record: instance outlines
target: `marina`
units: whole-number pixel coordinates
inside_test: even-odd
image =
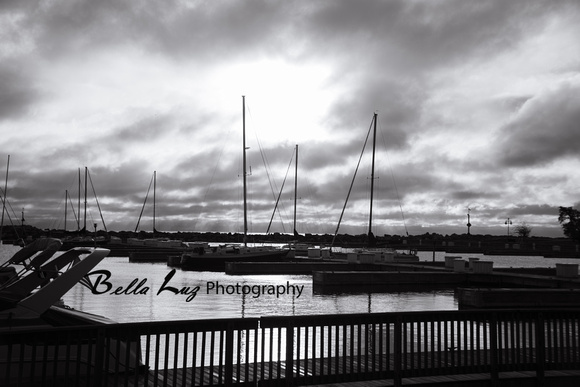
[[[578,124],[580,117],[580,1],[515,0],[371,1],[77,1],[5,1],[1,3],[0,173],[0,387],[81,386],[222,387],[436,387],[579,387],[580,381],[580,163]]]
[[[92,294],[90,290],[78,283],[64,297],[64,302],[73,308],[108,317],[117,322],[156,321],[187,319],[258,317],[276,314],[284,315],[364,313],[433,310],[459,310],[459,301],[453,289],[425,289],[421,291],[399,290],[387,292],[358,289],[349,289],[345,286],[338,292],[324,294],[315,292],[311,274],[251,274],[229,275],[222,272],[203,272],[177,270],[168,285],[179,289],[200,287],[195,299],[187,303],[184,296],[166,292],[157,293],[172,269],[165,263],[130,263],[127,257],[107,257],[96,266],[94,270],[105,270],[110,272],[111,291],[103,294]],[[498,279],[497,287],[506,287],[506,280],[522,281],[532,278],[542,278],[553,283],[574,283],[575,279],[561,278],[556,282],[556,264],[568,264],[579,263],[579,259],[545,259],[540,257],[504,256],[486,257],[474,254],[470,256],[484,260],[494,260],[493,276]],[[290,284],[305,286],[301,297],[291,296],[278,297],[266,295],[256,298],[249,294],[228,294],[218,295],[207,292],[207,285],[211,282],[234,286],[239,284],[252,286]],[[419,251],[420,263],[403,265],[403,271],[410,271],[409,267],[431,271],[444,271],[446,253],[436,251],[434,263],[432,253]],[[136,280],[136,284],[145,281],[141,289],[148,288],[146,294],[133,294],[136,287],[126,290]],[[0,245],[6,255],[11,255],[20,248],[10,245]],[[109,293],[118,288],[123,288],[125,293],[117,295]],[[513,271],[523,271],[526,275],[518,274]],[[537,277],[536,272],[546,274]]]
[[[555,261],[532,258],[524,271],[542,270],[554,275],[550,277],[517,272],[510,257],[494,258],[497,268],[474,269],[481,257],[462,259],[439,254],[434,257],[420,252],[421,263],[363,263],[311,262],[281,263],[280,274],[256,273],[256,266],[264,267],[264,263],[233,264],[252,268],[252,274],[227,274],[222,272],[177,270],[163,263],[135,263],[124,257],[109,257],[101,261],[88,276],[93,289],[76,284],[63,298],[65,303],[75,309],[106,316],[120,322],[90,327],[50,329],[51,343],[62,342],[64,346],[45,345],[47,330],[25,331],[28,338],[38,334],[40,339],[28,350],[31,355],[56,351],[67,353],[63,364],[37,359],[33,368],[23,368],[6,357],[5,385],[17,385],[23,380],[56,380],[77,385],[244,385],[258,383],[262,385],[303,385],[384,380],[382,385],[397,386],[412,382],[431,384],[442,374],[451,381],[456,374],[465,383],[511,382],[541,378],[556,383],[574,380],[580,355],[577,331],[578,310],[573,305],[577,291],[567,290],[571,299],[552,306],[565,309],[547,310],[545,304],[516,305],[517,310],[499,310],[523,295],[521,291],[511,298],[499,289],[494,293],[467,290],[453,291],[470,276],[501,279],[500,284],[508,278],[549,278],[558,287],[579,282],[570,269],[576,267],[574,260]],[[118,372],[114,363],[102,364],[80,356],[74,343],[77,337],[95,344],[90,353],[115,353],[115,337],[140,337],[125,342],[128,348],[117,347],[121,357],[137,352],[145,368],[135,366],[134,371]],[[317,292],[316,277],[321,273],[338,275],[336,284],[343,289],[326,292]],[[287,265],[297,265],[314,269],[356,267],[375,267],[373,271],[313,270],[311,274],[289,274]],[[409,290],[356,287],[356,281],[369,285],[371,277],[382,283],[408,282]],[[24,336],[10,334],[10,340],[3,339],[9,353],[21,354]],[[480,310],[463,310],[461,303],[467,299]],[[427,284],[434,281],[446,282],[445,290]],[[541,300],[549,302],[550,292],[536,290],[544,295]],[[560,297],[562,289],[554,289],[552,297]],[[419,291],[418,283],[428,285]]]

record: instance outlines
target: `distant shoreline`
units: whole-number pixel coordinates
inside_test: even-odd
[[[547,237],[535,236],[525,237],[511,236],[459,234],[445,235],[433,233],[427,233],[420,235],[387,235],[375,236],[376,242],[376,247],[390,247],[402,250],[412,249],[422,251],[444,251],[450,254],[457,254],[516,255],[539,255],[547,257],[561,257],[580,258],[580,243],[566,237]],[[86,232],[55,230],[42,230],[28,225],[23,227],[4,227],[2,243],[9,244],[20,238],[35,239],[44,236],[49,236],[65,240],[77,237],[85,237],[103,244],[112,239],[123,242],[130,238],[144,239],[163,238],[192,242],[199,241],[221,243],[243,243],[243,233],[205,232],[177,232],[113,231],[107,233],[102,230],[95,232]],[[334,238],[334,246],[348,248],[368,247],[368,238],[366,234],[356,235],[340,234],[335,237],[329,234],[302,234],[298,235],[278,233],[269,234],[248,234],[247,243],[302,243],[319,246],[331,246]]]

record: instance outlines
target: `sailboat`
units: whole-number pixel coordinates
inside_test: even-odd
[[[374,113],[372,121],[373,134],[372,143],[371,181],[370,196],[369,224],[367,235],[367,247],[362,249],[357,249],[348,253],[332,251],[332,256],[336,258],[345,258],[350,262],[370,263],[381,262],[418,262],[419,259],[415,251],[411,250],[407,253],[402,253],[392,248],[384,247],[379,249],[376,245],[376,239],[372,231],[374,190],[375,170],[375,159],[376,137],[378,114]],[[352,188],[356,175],[356,169],[349,190],[333,239],[332,244],[333,247],[340,225]],[[366,139],[363,148],[363,153],[366,145]]]
[[[293,225],[293,234],[295,238],[298,238],[300,235],[297,230],[297,221],[296,223],[297,215],[297,204],[298,182],[298,145],[296,145],[295,150],[296,158],[295,162],[294,197]],[[308,249],[314,247],[310,244],[306,243],[299,243],[296,241],[294,241],[291,246],[291,253],[295,256],[308,256]]]
[[[102,211],[99,203],[88,167],[85,166],[84,171],[84,212],[82,229],[80,224],[81,210],[81,173],[79,168],[78,176],[79,188],[78,211],[77,225],[78,227],[77,236],[73,236],[64,238],[61,250],[64,251],[77,247],[106,246],[110,238],[108,235],[108,231],[104,220]],[[94,231],[91,236],[87,227],[88,183],[90,182],[104,231],[107,236],[97,236],[97,223],[94,223]],[[65,226],[66,224],[66,207],[67,203],[65,197]]]
[[[247,215],[247,171],[246,152],[245,107],[245,96],[242,96],[243,136],[243,210],[244,217],[243,234],[243,245],[230,244],[219,246],[211,246],[207,243],[192,243],[191,248],[182,254],[180,261],[181,268],[185,270],[208,271],[225,271],[226,262],[274,262],[284,260],[288,254],[288,249],[275,248],[268,246],[248,246],[247,239],[248,226]]]
[[[297,230],[297,216],[298,170],[298,144],[294,147],[294,152],[291,158],[288,170],[289,171],[295,157],[294,168],[295,166],[294,181],[294,199],[293,222],[293,235],[296,239],[283,247],[290,249],[288,256],[289,258],[293,258],[297,256],[306,256],[308,253],[308,249],[312,247],[312,245],[307,243],[297,243],[300,236],[299,232]],[[266,233],[268,234],[278,207],[284,186],[285,186],[286,178],[285,178],[280,189],[277,199]]]

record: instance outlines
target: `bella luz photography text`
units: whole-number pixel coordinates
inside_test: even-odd
[[[285,296],[294,296],[299,299],[304,289],[304,285],[296,285],[292,284],[288,281],[284,284],[273,285],[271,284],[252,284],[240,283],[224,285],[220,284],[219,281],[205,281],[205,294],[222,295],[248,295],[255,299],[264,296],[274,296],[277,298]],[[107,270],[97,270],[92,272],[88,273],[83,284],[89,288],[93,294],[134,295],[146,295],[152,290],[147,284],[147,278],[142,279],[136,278],[125,286],[117,286],[113,285],[111,272]],[[174,276],[177,270],[173,269],[166,276],[163,283],[155,293],[159,296],[162,292],[166,292],[186,296],[185,301],[190,303],[198,294],[203,287],[199,285],[178,287],[170,286],[171,280]]]

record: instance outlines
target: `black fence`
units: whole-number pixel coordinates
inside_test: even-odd
[[[0,385],[150,386],[257,385],[299,385],[380,379],[390,379],[400,386],[402,378],[422,376],[487,373],[492,381],[497,380],[501,372],[518,371],[534,371],[540,382],[548,370],[580,370],[579,310],[562,310],[518,310],[454,311],[267,317],[258,318],[130,323],[83,327],[25,330],[15,329],[0,333]]]

